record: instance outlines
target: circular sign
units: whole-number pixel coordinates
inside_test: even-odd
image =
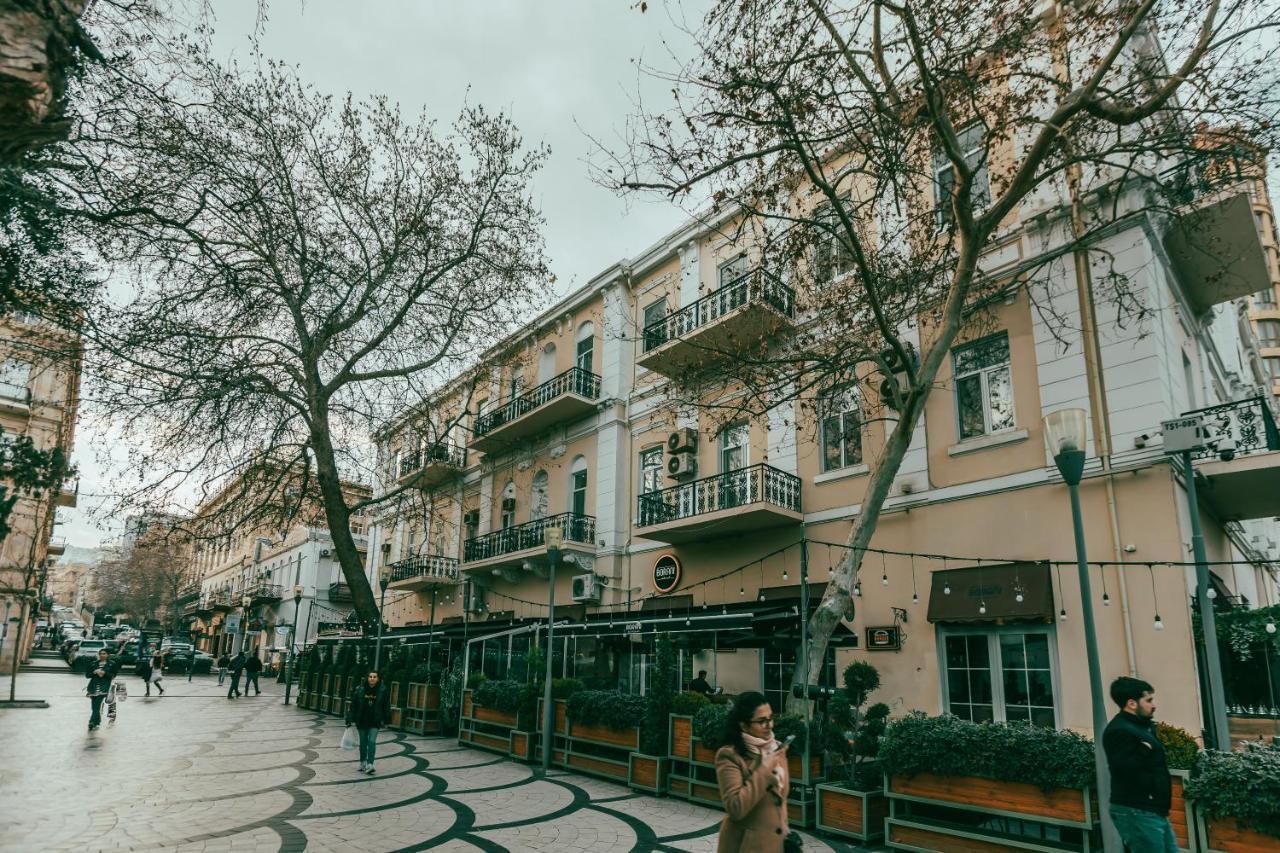
[[[681,579],[681,566],[677,557],[672,554],[664,554],[654,562],[652,580],[654,589],[660,594],[670,593],[678,587]]]

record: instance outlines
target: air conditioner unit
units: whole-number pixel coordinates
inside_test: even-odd
[[[467,581],[464,585],[463,590],[463,608],[466,613],[479,613],[484,611],[484,600],[483,589],[471,581]]]
[[[879,354],[888,367],[888,373],[879,388],[880,397],[886,406],[893,408],[893,397],[891,389],[895,387],[903,394],[908,383],[908,371],[917,368],[919,364],[919,359],[913,344],[907,343],[904,347],[909,365],[905,364],[894,349],[888,348]]]
[[[692,477],[696,474],[696,456],[690,452],[681,452],[668,457],[666,464],[667,476],[673,479],[686,479]]]
[[[319,552],[319,556],[322,558],[327,558],[331,556],[331,549],[321,549]]]
[[[602,584],[601,579],[593,573],[577,575],[572,578],[572,597],[575,602],[586,603],[598,603],[600,600]]]
[[[503,498],[501,504],[502,511],[514,511],[516,507],[516,498]]]
[[[677,430],[669,434],[666,444],[668,452],[673,453],[696,450],[698,442],[698,435],[697,430],[685,427]]]
[[[480,517],[480,514],[478,510],[471,510],[463,514],[463,521],[464,525],[473,525],[478,526]]]

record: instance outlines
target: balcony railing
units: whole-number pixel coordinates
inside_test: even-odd
[[[583,369],[574,367],[512,400],[500,407],[479,417],[473,430],[477,436],[483,436],[565,394],[573,394],[593,400],[599,396],[601,380],[599,376]]]
[[[353,601],[353,595],[350,586],[342,581],[337,581],[330,584],[328,588],[328,598],[331,602],[338,603],[349,603]]]
[[[1280,432],[1265,398],[1256,397],[1249,399],[1202,408],[1183,413],[1183,417],[1198,416],[1211,434],[1230,436],[1235,442],[1237,456],[1253,453],[1280,450]],[[1192,453],[1194,459],[1217,458],[1218,450],[1211,448],[1205,448]]]
[[[181,605],[189,602],[196,601],[200,598],[200,588],[199,584],[184,584],[178,591],[175,599],[175,603]]]
[[[232,594],[231,590],[221,590],[210,593],[206,598],[206,604],[210,610],[229,610],[234,606]]]
[[[639,526],[655,525],[760,503],[765,503],[794,512],[799,512],[801,503],[801,482],[799,477],[764,464],[756,464],[639,496]]]
[[[464,447],[445,441],[441,441],[406,454],[401,460],[397,474],[400,479],[404,479],[430,465],[436,464],[447,465],[459,468],[465,467],[466,451]]]
[[[433,555],[420,555],[403,559],[391,564],[391,583],[418,578],[448,582],[457,582],[459,561],[455,558]]]
[[[595,517],[571,513],[570,512],[535,520],[503,529],[468,540],[464,544],[464,562],[484,560],[542,546],[544,542],[545,531],[549,528],[557,528],[561,530],[566,541],[588,544],[594,542],[595,530]]]
[[[753,301],[763,302],[793,320],[795,316],[795,293],[771,274],[759,268],[745,274],[681,309],[645,327],[643,331],[644,352],[648,352],[714,322]]]
[[[282,585],[278,584],[262,583],[258,583],[249,589],[248,594],[256,604],[261,601],[278,601],[282,599]]]

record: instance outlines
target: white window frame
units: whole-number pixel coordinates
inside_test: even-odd
[[[990,178],[985,146],[987,129],[981,122],[974,122],[958,131],[957,136],[965,162],[976,172],[971,193],[975,211],[981,210],[990,204]],[[940,147],[934,151],[934,191],[939,224],[946,224],[952,216],[949,191],[944,197],[942,175],[951,173],[951,185],[954,186],[954,165]]]
[[[579,327],[575,335],[574,366],[589,373],[594,373],[594,325],[589,321],[585,321]]]
[[[738,421],[728,425],[720,431],[718,438],[718,460],[719,473],[724,474],[734,470],[740,470],[750,467],[750,423],[746,421]],[[725,461],[727,452],[735,448],[741,448],[742,454],[742,463],[734,468],[726,468]],[[730,435],[738,432],[740,429],[742,439],[741,444],[730,445],[726,442]]]
[[[951,353],[953,372],[952,380],[954,387],[953,399],[957,440],[968,441],[979,439],[985,436],[1003,434],[1017,429],[1016,390],[1015,379],[1012,369],[1012,350],[1006,329],[953,348]],[[983,410],[983,432],[977,435],[963,436],[963,425],[960,400],[960,381],[975,375],[979,376],[980,393]],[[1007,361],[961,373],[955,370],[957,354],[969,348],[974,348],[1000,336],[1005,338],[1007,354]],[[1006,426],[994,430],[992,421],[989,378],[991,374],[1007,366],[1009,374],[1011,413],[1011,422]]]
[[[1266,349],[1280,347],[1280,319],[1263,318],[1256,321],[1259,346]],[[1263,329],[1265,328],[1271,330],[1267,336],[1264,336]]]
[[[722,288],[732,283],[750,272],[747,255],[743,253],[722,262],[717,266],[717,289]]]
[[[836,281],[853,271],[854,267],[852,251],[844,251],[846,248],[838,236],[823,229],[818,229],[815,236],[813,261],[815,280],[824,284]],[[828,200],[816,206],[813,212],[814,221],[829,220],[827,227],[832,229],[841,227],[833,204]],[[850,202],[850,194],[844,193],[838,197],[842,207]],[[825,248],[827,254],[825,271],[820,260],[820,253]]]
[[[1007,722],[1002,660],[1000,656],[999,636],[1007,634],[1041,634],[1046,636],[1050,665],[1050,680],[1054,697],[1054,729],[1061,729],[1064,697],[1061,681],[1061,670],[1055,626],[1030,624],[995,625],[991,624],[965,626],[941,624],[935,632],[937,659],[939,663],[940,699],[940,713],[950,713],[950,696],[946,650],[946,641],[948,637],[981,635],[988,638],[988,658],[991,663],[993,719],[997,722]]]
[[[573,461],[569,475],[568,504],[567,511],[571,513],[576,512],[575,507],[577,494],[582,493],[582,516],[590,515],[587,504],[587,498],[589,486],[589,467],[585,457],[579,456]],[[578,474],[583,475],[583,484],[581,490],[577,486]]]
[[[659,491],[663,488],[662,481],[664,470],[663,465],[664,449],[662,445],[656,445],[652,447],[642,449],[639,454],[639,474],[640,494],[649,494]],[[648,471],[656,472],[653,489],[646,489],[645,476]],[[654,468],[646,469],[646,459],[656,456],[657,464]]]
[[[0,364],[0,397],[12,400],[27,402],[30,398],[30,386],[32,370],[32,363],[13,358],[6,358]]]
[[[863,421],[861,405],[861,395],[856,385],[848,384],[827,390],[819,397],[819,437],[820,465],[823,472],[840,470],[862,464],[865,458],[865,449],[862,441]],[[827,440],[826,425],[829,416],[827,408],[831,399],[846,395],[852,395],[851,408],[842,408],[839,414],[841,429],[841,464],[833,467],[828,467],[826,455]],[[848,427],[846,421],[850,413],[856,418],[860,458],[853,462],[845,458],[845,443],[843,438]]]

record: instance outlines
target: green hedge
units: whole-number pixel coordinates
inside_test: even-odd
[[[1095,780],[1094,750],[1092,742],[1079,734],[1021,724],[974,723],[952,716],[930,717],[921,712],[915,712],[889,725],[879,748],[879,760],[886,774],[910,776],[925,773],[941,776],[971,776],[1036,785],[1044,789],[1061,788],[1081,789],[1092,786]]]
[[[684,716],[694,716],[704,707],[712,703],[704,694],[690,691],[680,693],[673,697],[671,705],[671,713]]]
[[[692,723],[692,732],[695,739],[701,743],[703,747],[714,751],[724,745],[724,733],[731,709],[729,705],[708,704],[694,715]]]
[[[1280,747],[1246,742],[1244,752],[1228,752],[1208,751],[1202,753],[1185,788],[1185,796],[1195,801],[1196,807],[1212,818],[1235,818],[1244,826],[1269,835],[1280,837]]]
[[[645,710],[645,699],[641,696],[610,691],[583,690],[574,694],[568,699],[567,708],[568,719],[573,722],[585,725],[597,725],[617,729],[625,729],[638,727],[643,723]]]
[[[1155,726],[1155,734],[1164,747],[1168,766],[1172,769],[1189,770],[1195,766],[1200,751],[1199,746],[1193,737],[1188,732],[1178,727],[1158,721]]]
[[[522,682],[503,680],[485,680],[475,687],[473,693],[473,701],[476,705],[504,713],[517,713],[527,698],[526,684]]]

